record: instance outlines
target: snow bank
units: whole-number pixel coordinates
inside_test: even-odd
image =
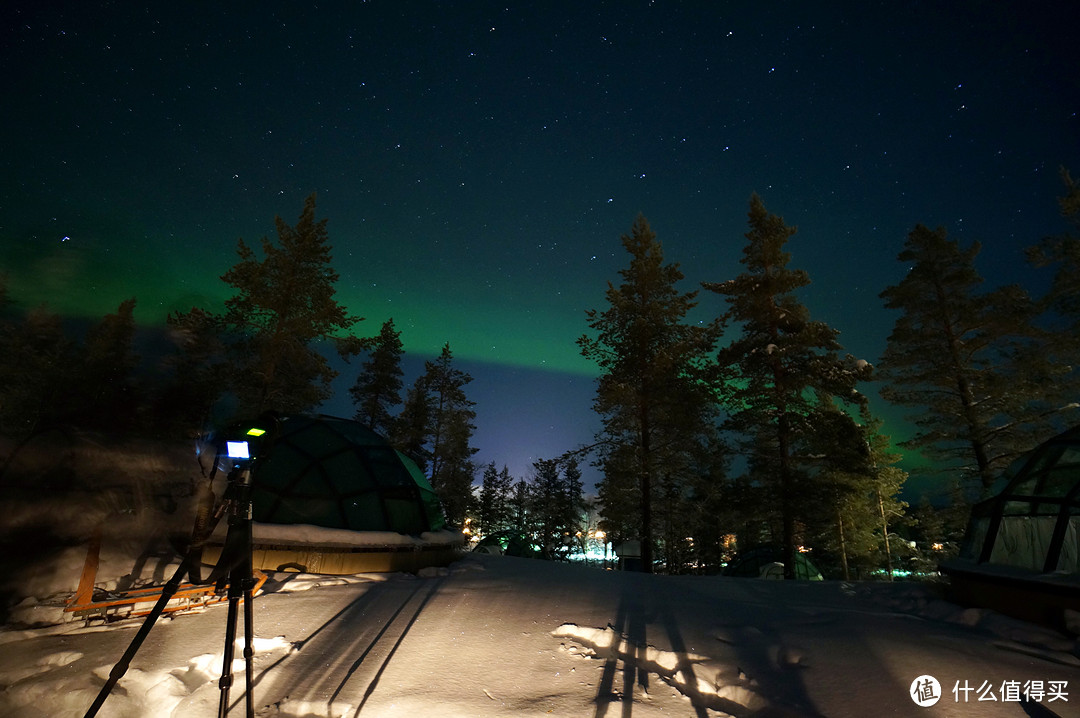
[[[367,547],[417,547],[432,545],[452,547],[464,545],[464,537],[460,532],[444,531],[422,533],[419,537],[393,532],[367,531],[355,531],[299,524],[287,525],[252,522],[252,535],[254,543],[282,545],[297,545],[332,548]],[[219,525],[216,535],[223,539],[226,528]]]

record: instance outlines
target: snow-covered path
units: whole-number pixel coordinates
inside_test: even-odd
[[[339,578],[277,574],[254,604],[257,714],[268,716],[567,716],[644,717],[653,716],[1056,716],[1080,718],[1080,664],[1076,640],[982,611],[962,610],[913,585],[772,582],[742,579],[649,576],[503,557],[472,557],[423,577],[400,575]],[[52,633],[42,630],[0,634],[0,716],[81,716],[135,632],[113,627]],[[207,716],[216,714],[226,609],[219,607],[158,622],[100,716]],[[928,673],[942,686],[939,704],[923,709],[908,696],[913,679]],[[1029,687],[1065,686],[1068,695],[1025,705],[1004,697],[1027,680]],[[232,715],[242,715],[243,661],[237,660]]]

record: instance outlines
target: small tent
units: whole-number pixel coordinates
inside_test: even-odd
[[[974,506],[959,558],[940,567],[949,576],[957,599],[1044,623],[1059,623],[1062,607],[1080,611],[1080,427],[1076,427],[1045,442],[1013,463],[996,484],[996,494]]]
[[[740,552],[722,571],[724,576],[784,579],[784,551],[782,546],[771,544],[762,544]],[[803,552],[795,552],[795,578],[802,580],[819,581],[823,580],[821,573]]]

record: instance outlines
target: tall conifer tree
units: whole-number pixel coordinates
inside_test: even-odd
[[[505,464],[500,473],[497,469],[493,460],[484,470],[481,488],[477,503],[478,530],[483,537],[510,527],[511,521],[511,495],[513,480]]]
[[[1045,438],[1055,408],[1046,401],[1057,366],[1046,358],[1044,336],[1034,328],[1037,307],[1019,286],[1009,286],[985,293],[978,292],[982,280],[973,263],[981,248],[977,242],[964,249],[941,228],[931,230],[920,224],[912,230],[898,258],[910,268],[903,281],[881,292],[888,308],[900,311],[882,358],[880,376],[886,382],[881,395],[891,402],[919,409],[911,418],[918,432],[903,445],[920,449],[943,469],[961,472],[987,490],[1007,463]]]
[[[401,413],[393,420],[390,440],[394,447],[406,454],[415,461],[421,470],[427,472],[430,460],[427,444],[432,411],[430,391],[427,386],[425,376],[420,376],[408,390]]]
[[[764,481],[779,511],[786,578],[793,578],[800,488],[805,484],[807,466],[800,460],[799,447],[813,429],[809,417],[821,401],[836,397],[842,401],[860,403],[865,399],[856,390],[857,381],[869,378],[870,365],[839,354],[838,332],[821,321],[813,321],[795,292],[811,283],[805,271],[788,268],[790,256],[784,247],[797,228],[786,226],[782,218],[767,211],[760,197],[754,193],[750,202],[748,231],[741,261],[746,270],[734,279],[719,283],[704,283],[705,288],[725,296],[729,309],[724,318],[740,327],[742,334],[719,352],[719,362],[732,384],[729,426],[747,438],[751,468]]]
[[[373,340],[368,359],[362,364],[362,372],[349,391],[357,408],[355,418],[370,429],[385,436],[391,432],[393,419],[390,409],[402,403],[401,392],[403,388],[401,362],[403,347],[399,332],[395,331],[392,317],[384,322],[378,336]]]
[[[676,264],[665,264],[662,247],[643,215],[620,240],[631,259],[628,267],[620,271],[621,285],[609,284],[605,296],[609,307],[602,312],[588,310],[588,323],[596,336],[583,335],[578,341],[584,356],[597,364],[602,373],[598,381],[594,409],[602,418],[599,462],[604,474],[598,486],[607,530],[618,540],[640,539],[644,571],[653,571],[655,532],[654,502],[659,495],[687,495],[686,487],[703,448],[714,437],[714,402],[710,384],[711,354],[721,330],[720,322],[698,325],[687,323],[687,314],[696,304],[696,292],[683,292],[675,285],[685,277]]]
[[[335,297],[338,274],[334,271],[325,219],[315,220],[315,194],[306,199],[298,222],[294,227],[275,217],[278,243],[262,238],[262,259],[241,239],[238,244],[239,261],[221,277],[236,293],[227,300],[221,323],[231,338],[229,352],[241,415],[253,415],[269,409],[285,413],[309,410],[330,397],[330,383],[337,373],[314,347],[315,341],[334,341],[343,355],[357,352],[356,340],[341,336],[361,320],[351,315]]]
[[[475,416],[474,403],[466,397],[464,387],[473,380],[471,376],[453,365],[453,355],[447,342],[437,360],[425,362],[425,373],[419,380],[426,393],[429,410],[426,437],[426,451],[432,486],[441,498],[448,521],[453,525],[461,525],[473,502],[472,484],[476,468],[472,458],[477,450],[471,446]]]

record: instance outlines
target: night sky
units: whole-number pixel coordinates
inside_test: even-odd
[[[468,394],[476,402],[479,456],[525,476],[529,462],[587,443],[599,422],[591,411],[594,369],[575,347],[588,308],[604,309],[603,291],[629,260],[618,240],[641,212],[687,277],[685,290],[737,274],[751,192],[800,231],[789,243],[793,266],[807,270],[814,284],[802,295],[813,316],[839,329],[846,350],[874,362],[894,324],[877,295],[905,273],[895,258],[913,225],[944,226],[954,238],[984,243],[978,266],[990,286],[1019,281],[1040,291],[1041,275],[1023,265],[1023,248],[1064,229],[1056,207],[1061,164],[1080,172],[1080,78],[1076,36],[1080,13],[1074,3],[942,2],[419,2],[376,0],[364,3],[175,3],[5,2],[0,10],[0,169],[0,263],[16,299],[28,307],[43,302],[64,315],[98,318],[135,295],[139,322],[160,327],[169,311],[219,306],[228,293],[219,276],[236,261],[236,241],[272,236],[275,214],[294,224],[307,194],[318,192],[318,216],[327,218],[341,297],[371,336],[392,316],[413,368],[447,343],[474,379]],[[877,403],[891,433],[903,437],[902,412]],[[701,319],[723,312],[722,298],[702,293]],[[344,398],[329,409],[352,413]]]

